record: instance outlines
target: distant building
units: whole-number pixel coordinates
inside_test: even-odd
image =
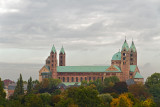
[[[15,83],[11,83],[13,84],[9,84],[8,87],[8,98],[14,94],[14,90],[15,90],[17,84]]]
[[[97,79],[101,79],[103,82],[104,78],[112,76],[116,76],[121,80],[119,81],[124,81],[129,83],[138,82],[143,82],[144,80],[144,79],[141,75],[137,65],[137,51],[133,41],[132,42],[132,43],[129,49],[129,47],[127,41],[125,40],[121,50],[113,55],[111,62],[111,66],[65,66],[66,64],[66,54],[63,47],[61,49],[59,55],[59,65],[58,67],[57,54],[54,44],[51,50],[50,55],[46,60],[46,64],[40,69],[39,74],[39,81],[41,81],[45,78],[49,78],[60,79],[64,84],[68,83],[70,84],[76,82],[81,82],[82,80],[91,81],[91,80],[94,81]]]
[[[6,80],[3,80],[4,86],[6,88],[8,88],[8,85],[16,82],[13,81],[8,79],[4,79]]]

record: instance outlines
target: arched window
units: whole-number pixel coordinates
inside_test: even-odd
[[[81,76],[81,81],[83,81],[83,78]]]
[[[63,77],[63,82],[65,82],[65,77]]]
[[[74,78],[72,76],[72,82],[74,82]]]
[[[76,82],[78,82],[78,77],[76,77]]]
[[[89,81],[91,81],[91,77],[89,77]]]
[[[126,53],[123,53],[123,56],[126,56]]]
[[[93,81],[95,81],[95,77],[93,77]]]
[[[86,82],[87,81],[87,77],[85,77]]]
[[[69,77],[67,77],[67,82],[69,82]]]

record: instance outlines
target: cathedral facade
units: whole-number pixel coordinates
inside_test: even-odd
[[[69,83],[80,82],[83,80],[90,81],[94,81],[97,79],[101,79],[102,81],[107,77],[113,76],[117,76],[121,82],[122,81],[132,80],[135,82],[144,82],[144,78],[141,75],[137,65],[137,51],[133,41],[132,42],[131,46],[129,48],[127,41],[125,40],[121,50],[113,55],[110,66],[66,66],[66,54],[63,47],[61,49],[59,55],[59,65],[58,67],[57,54],[55,47],[53,46],[51,50],[50,54],[46,60],[46,64],[40,69],[39,74],[39,79],[40,83],[44,78],[50,78],[59,79],[64,83]]]

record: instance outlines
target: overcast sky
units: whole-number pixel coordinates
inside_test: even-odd
[[[131,45],[132,37],[134,41],[138,52],[138,65],[140,69],[141,73],[145,78],[149,75],[155,72],[159,72],[160,56],[160,0],[0,0],[0,63],[11,63],[16,64],[20,63],[27,64],[44,64],[46,59],[50,52],[52,45],[54,44],[58,53],[63,44],[67,56],[66,65],[110,65],[110,61],[114,53],[118,52],[121,48],[123,43],[126,35],[128,44]],[[9,72],[14,72],[11,67]],[[29,71],[32,71],[31,68],[28,68]],[[1,72],[1,76],[4,71],[0,71]],[[39,73],[36,70],[35,73]],[[24,70],[19,70],[22,72]]]

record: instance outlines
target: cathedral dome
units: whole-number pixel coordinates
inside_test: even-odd
[[[112,58],[112,60],[121,60],[121,52],[118,52],[114,54]]]

